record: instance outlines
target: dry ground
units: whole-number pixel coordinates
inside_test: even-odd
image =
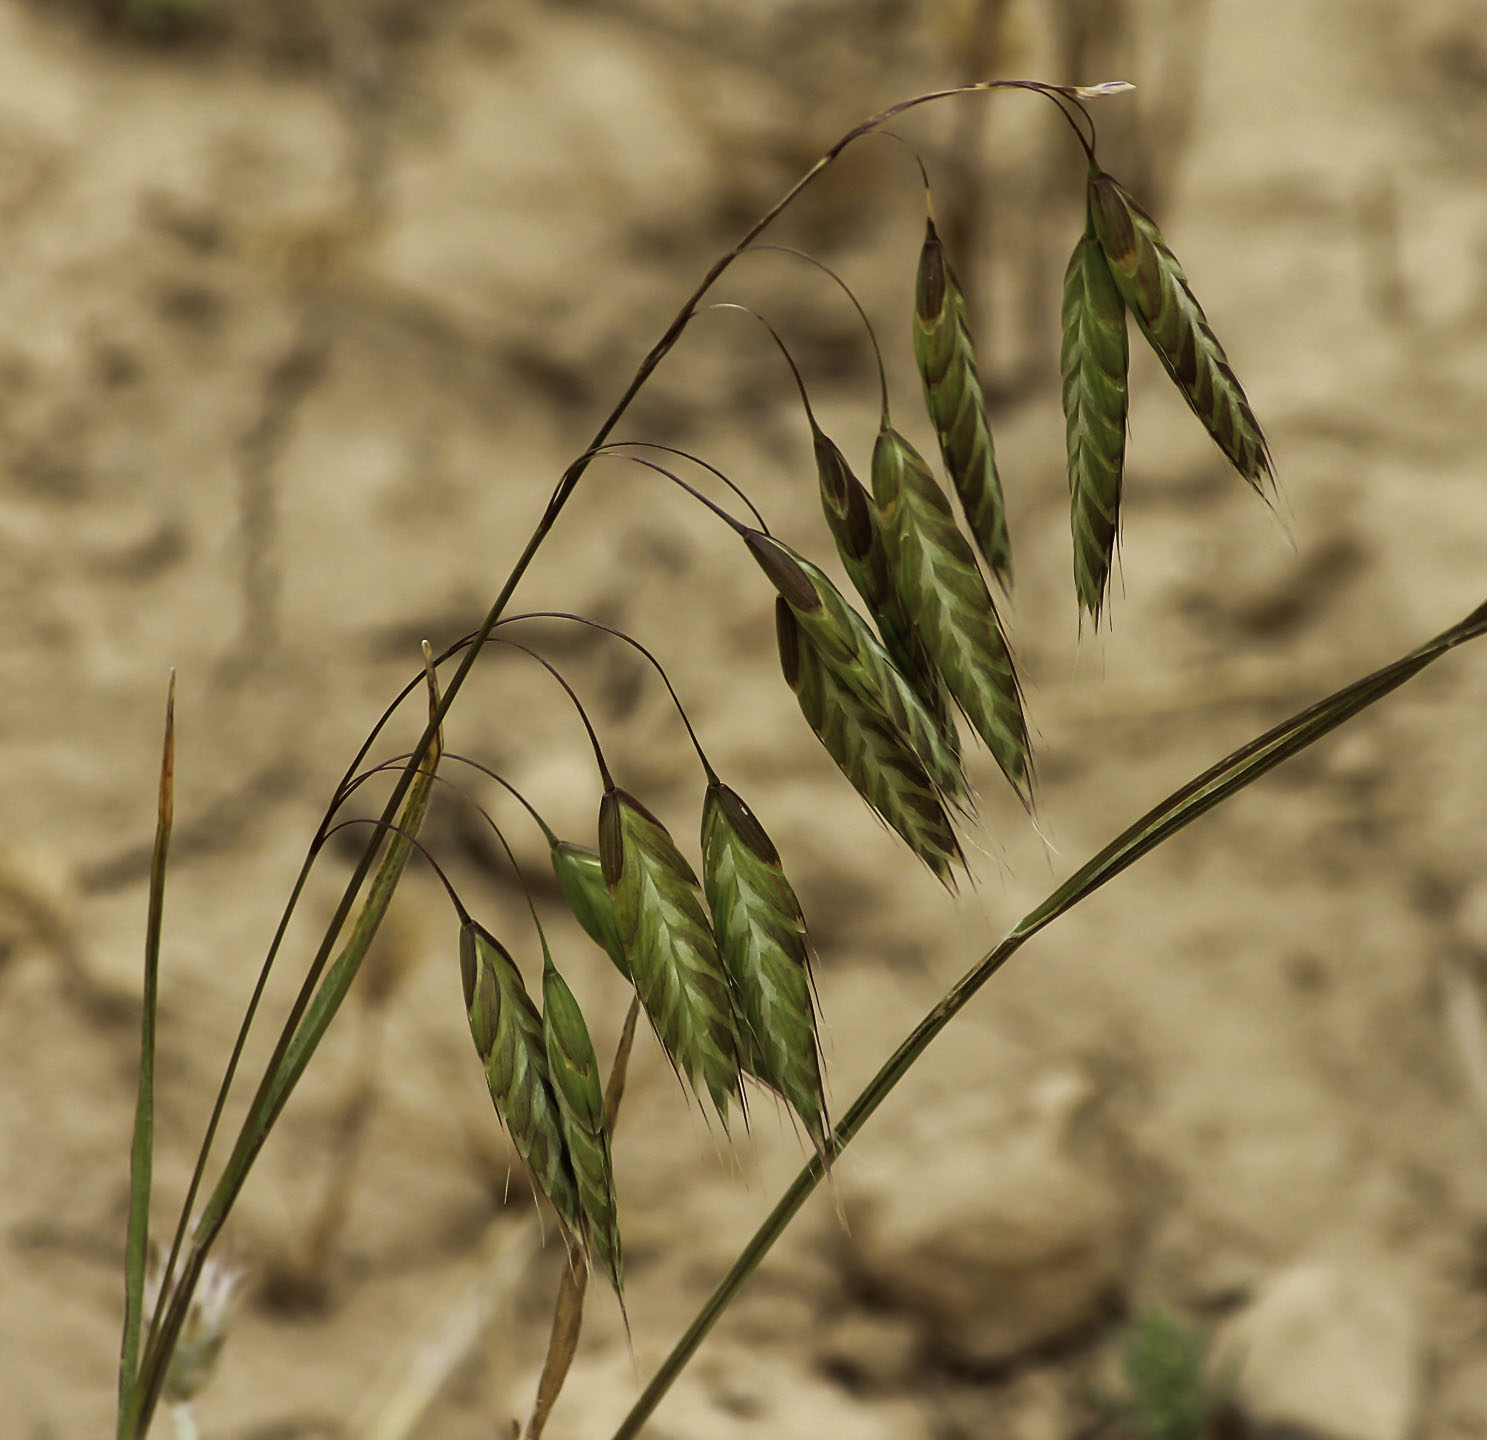
[[[832,1088],[839,1109],[953,978],[1080,859],[1166,791],[1280,717],[1412,645],[1481,602],[1487,538],[1487,51],[1479,3],[1146,3],[1080,53],[1043,7],[464,3],[218,8],[204,36],[155,46],[79,7],[0,0],[0,543],[6,655],[0,929],[0,1430],[30,1440],[105,1432],[114,1382],[144,871],[166,672],[179,672],[178,836],[167,911],[158,1168],[162,1224],[178,1201],[238,1012],[329,786],[418,655],[475,623],[560,474],[705,264],[846,126],[899,96],[964,78],[977,32],[987,72],[1142,81],[1138,97],[1103,102],[1110,165],[1154,204],[1270,430],[1284,493],[1274,516],[1231,475],[1147,356],[1137,364],[1122,572],[1111,633],[1079,638],[1071,591],[1057,383],[1057,283],[1078,226],[1078,154],[1033,98],[980,99],[908,122],[973,258],[1020,573],[1011,617],[1040,746],[1042,843],[977,758],[986,822],[975,886],[951,901],[873,823],[807,734],[775,669],[769,595],[729,535],[651,475],[601,464],[519,596],[626,626],[661,653],[715,762],[772,830],[814,923]],[[1069,1435],[1121,1314],[1154,1299],[1216,1323],[1297,1262],[1331,1265],[1388,1298],[1392,1390],[1421,1436],[1487,1436],[1487,823],[1487,654],[1465,651],[1189,833],[1027,948],[888,1104],[838,1170],[851,1238],[819,1196],[657,1419],[655,1434]],[[210,1438],[383,1434],[433,1358],[449,1372],[417,1434],[484,1436],[528,1404],[556,1270],[486,1101],[459,1005],[452,919],[433,882],[411,877],[381,947],[382,996],[355,1001],[262,1158],[230,1237],[252,1287],[198,1418]],[[799,1139],[760,1102],[750,1138],[728,1146],[687,1107],[648,1036],[639,1047],[618,1150],[638,1370],[651,1368],[802,1158]],[[696,448],[745,484],[783,536],[821,553],[807,438],[782,365],[752,321],[703,320],[639,407],[631,434]],[[848,156],[781,233],[837,264],[878,319],[900,411],[921,439],[905,330],[920,201],[899,147],[873,143]],[[509,774],[566,834],[588,836],[598,796],[578,724],[530,662],[494,655],[451,726],[451,745]],[[619,778],[690,836],[700,780],[664,697],[627,654],[556,630],[548,649],[592,699]],[[744,262],[725,296],[761,306],[797,344],[823,418],[865,466],[874,386],[858,323],[826,281],[777,257]],[[614,1306],[600,1294],[555,1435],[606,1435],[638,1386]],[[489,835],[452,796],[428,832],[470,900],[530,960],[520,901]],[[607,1053],[624,1006],[608,962],[561,929],[562,955]],[[273,1003],[281,1006],[347,862],[334,854],[311,892]],[[468,776],[539,877],[543,848],[514,807]],[[935,1234],[974,1238],[936,1270]],[[1001,1278],[957,1297],[957,1274]]]

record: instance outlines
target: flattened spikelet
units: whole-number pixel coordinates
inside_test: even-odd
[[[576,1186],[585,1235],[593,1253],[608,1276],[617,1294],[623,1295],[623,1272],[616,1189],[598,1064],[581,1008],[544,949],[542,1025],[550,1080]]]
[[[702,814],[703,879],[720,953],[729,972],[741,1018],[740,1033],[750,1072],[789,1101],[818,1151],[824,1150],[827,1125],[814,1011],[809,980],[809,953],[805,922],[795,893],[785,876],[775,847],[743,800],[727,786],[715,781],[709,785]]]
[[[1091,168],[1087,208],[1116,285],[1152,347],[1192,409],[1238,472],[1259,492],[1274,479],[1268,446],[1248,401],[1179,264],[1155,223],[1110,176]]]
[[[583,1214],[555,1097],[550,1082],[542,1020],[527,993],[519,971],[505,949],[480,925],[470,920],[462,926],[460,941],[461,976],[468,1020],[496,1111],[539,1190],[551,1201],[571,1249],[583,1233]]]
[[[914,751],[935,786],[955,803],[968,807],[969,798],[957,748],[947,740],[944,726],[926,707],[918,692],[894,663],[869,626],[818,567],[775,538],[754,530],[744,535],[752,553],[780,591],[838,681],[869,706],[880,711]],[[808,593],[811,603],[804,603],[800,597]]]
[[[969,545],[957,528],[948,501],[920,454],[887,424],[880,431],[873,455],[873,491],[906,609],[917,618],[919,630],[950,691],[1024,802],[1030,801],[1029,745],[1018,680],[995,607]]]
[[[672,1064],[700,1098],[704,1087],[725,1124],[729,1095],[740,1096],[738,1042],[727,975],[699,895],[698,879],[664,827],[635,798],[613,787],[602,796],[599,825],[599,852],[637,994]]]
[[[1076,592],[1080,604],[1097,625],[1107,591],[1112,557],[1118,531],[1126,435],[1128,347],[1125,307],[1095,235],[1087,232],[1076,245],[1066,273],[1062,309],[1063,338],[1061,351],[1062,401],[1065,415]]]
[[[914,352],[924,387],[927,409],[935,428],[944,464],[963,506],[969,528],[989,567],[1006,589],[1012,585],[1012,560],[1004,501],[964,299],[933,222],[929,218],[918,265],[913,330]]]
[[[903,606],[902,599],[892,579],[889,558],[871,495],[854,475],[838,447],[818,428],[812,430],[823,510],[846,573],[871,614],[887,652],[939,725],[947,743],[954,749],[959,743],[944,684]]]
[[[554,840],[551,847],[551,859],[555,875],[569,908],[584,930],[608,955],[627,981],[632,979],[629,964],[625,955],[612,900],[604,879],[600,857],[596,849],[566,841]]]
[[[953,867],[965,861],[940,797],[916,753],[883,713],[840,682],[798,620],[793,609],[782,596],[776,602],[777,635],[783,671],[811,728],[856,790],[944,884],[953,890]]]

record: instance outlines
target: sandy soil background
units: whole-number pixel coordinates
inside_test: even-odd
[[[598,465],[518,597],[623,625],[658,650],[720,772],[748,797],[783,853],[814,928],[832,1097],[842,1109],[906,1030],[1001,932],[1129,819],[1244,739],[1454,621],[1481,601],[1487,538],[1487,14],[1478,0],[1159,0],[1121,5],[461,1],[208,6],[189,35],[151,42],[127,9],[0,2],[0,485],[5,825],[0,840],[0,1431],[30,1440],[105,1433],[114,1389],[145,879],[166,672],[179,672],[177,835],[166,922],[156,1223],[172,1221],[243,1002],[329,788],[419,655],[476,623],[561,473],[705,266],[845,128],[896,98],[984,73],[1141,83],[1099,107],[1104,162],[1157,211],[1270,432],[1284,494],[1279,523],[1231,473],[1145,353],[1136,360],[1122,569],[1110,634],[1077,634],[1056,376],[1058,281],[1080,223],[1081,162],[1048,106],[1027,96],[965,99],[902,122],[927,163],[977,309],[1019,562],[1011,621],[1040,747],[1042,842],[978,754],[984,821],[974,885],[952,901],[870,818],[808,733],[778,675],[766,586],[724,528],[637,467]],[[1029,946],[930,1053],[837,1167],[837,1198],[817,1196],[654,1420],[655,1436],[1063,1437],[1090,1424],[1124,1318],[1157,1301],[1210,1328],[1243,1364],[1234,1424],[1344,1437],[1487,1437],[1487,655],[1466,650],[1175,842]],[[529,1405],[558,1267],[490,1109],[459,1002],[453,918],[427,874],[409,876],[376,961],[264,1154],[230,1230],[248,1290],[197,1418],[206,1437],[493,1435]],[[643,1035],[618,1143],[636,1370],[612,1298],[597,1292],[554,1436],[605,1435],[803,1158],[801,1140],[765,1101],[732,1145],[710,1132]],[[624,434],[694,448],[741,482],[787,540],[824,553],[807,435],[781,359],[747,316],[704,318],[649,387]],[[879,325],[901,426],[924,442],[906,330],[921,201],[903,148],[873,141],[849,153],[778,230],[840,269]],[[492,653],[454,714],[449,743],[510,776],[565,835],[590,837],[598,794],[580,726],[531,662]],[[589,700],[618,778],[690,838],[702,780],[660,687],[617,646],[553,629],[542,643]],[[864,470],[876,413],[869,352],[841,294],[798,261],[745,259],[718,296],[762,308],[797,350],[822,419]],[[524,907],[488,831],[451,795],[425,832],[470,903],[537,973]],[[613,1050],[625,996],[607,961],[558,916],[540,835],[472,771],[530,875],[603,1054]],[[330,853],[305,902],[268,1009],[280,1015],[350,862]]]

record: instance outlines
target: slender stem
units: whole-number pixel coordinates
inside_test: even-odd
[[[629,1440],[636,1436],[710,1330],[807,1200],[834,1161],[934,1039],[974,995],[1022,944],[1025,936],[1009,935],[960,981],[910,1033],[849,1108],[830,1135],[823,1153],[811,1157],[764,1221],[635,1402],[611,1440]]]
[[[1487,634],[1486,602],[1462,620],[1404,656],[1292,716],[1239,749],[1166,798],[1111,841],[1026,916],[951,989],[902,1042],[853,1103],[828,1140],[824,1152],[808,1162],[756,1232],[613,1434],[613,1440],[627,1440],[636,1435],[709,1331],[818,1184],[826,1170],[930,1044],[1023,943],[1195,819],[1393,691],[1450,650]]]

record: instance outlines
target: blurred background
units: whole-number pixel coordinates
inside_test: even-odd
[[[840,133],[903,96],[990,75],[1139,85],[1096,106],[1103,163],[1160,219],[1270,434],[1282,490],[1273,514],[1231,473],[1136,336],[1123,546],[1107,631],[1081,634],[1073,598],[1058,380],[1059,283],[1082,220],[1083,160],[1052,107],[1031,95],[974,96],[917,111],[896,127],[923,157],[977,324],[1019,567],[1009,619],[1039,748],[1040,838],[980,752],[976,881],[953,900],[875,823],[810,735],[778,673],[768,587],[723,526],[640,467],[597,464],[516,598],[621,625],[657,650],[715,763],[773,834],[813,925],[830,1092],[841,1111],[905,1032],[1003,931],[1127,821],[1252,734],[1445,627],[1481,601],[1487,537],[1487,14],[1479,0],[812,0],[421,0],[0,0],[0,493],[5,825],[0,837],[0,1371],[10,1433],[28,1440],[105,1432],[114,1400],[145,887],[167,671],[179,672],[177,825],[166,913],[155,1224],[172,1224],[233,1033],[282,903],[333,783],[419,656],[476,625],[548,497],[700,274]],[[1227,1424],[1357,1440],[1487,1436],[1487,666],[1468,649],[1178,839],[1027,947],[899,1087],[734,1307],[653,1423],[655,1436],[1063,1437],[1087,1432],[1129,1383],[1132,1324],[1164,1313],[1212,1340],[1211,1375],[1243,1357]],[[204,1437],[491,1436],[528,1409],[561,1259],[492,1114],[459,999],[454,918],[427,872],[410,872],[366,975],[249,1182],[224,1251],[246,1277],[218,1374],[194,1407]],[[802,1139],[762,1096],[746,1137],[710,1130],[642,1033],[617,1144],[635,1362],[611,1296],[594,1286],[581,1353],[549,1434],[605,1436],[805,1156]],[[826,556],[806,424],[782,359],[754,320],[726,311],[697,320],[621,431],[697,451],[744,486],[783,539]],[[923,203],[904,147],[871,139],[847,152],[774,232],[835,266],[878,326],[900,426],[927,449],[907,330]],[[521,657],[490,653],[450,722],[449,745],[508,775],[564,836],[591,841],[599,791],[581,728],[547,676]],[[766,253],[739,262],[715,296],[760,308],[793,348],[822,421],[864,474],[877,415],[872,353],[842,293],[799,260]],[[665,693],[621,645],[554,627],[540,641],[590,704],[617,777],[691,846],[703,782]],[[559,911],[540,835],[496,786],[450,769],[510,835],[606,1060],[625,1011],[622,982]],[[424,832],[471,906],[538,978],[530,920],[491,832],[450,794]],[[303,905],[268,1012],[281,1016],[352,860],[330,852]],[[412,712],[377,757],[417,734]]]

